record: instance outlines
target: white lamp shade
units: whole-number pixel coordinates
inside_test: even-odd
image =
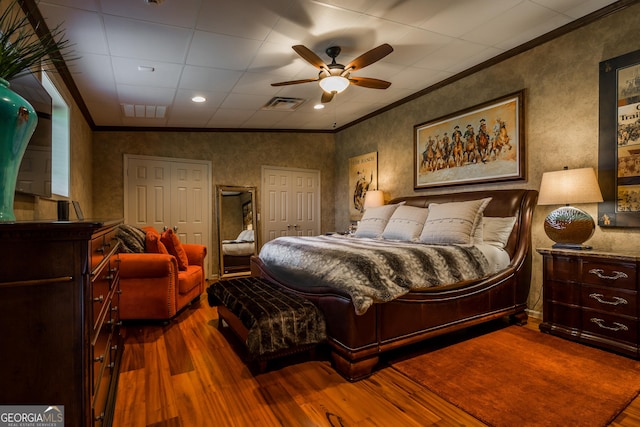
[[[377,190],[370,190],[365,193],[365,197],[363,207],[364,209],[382,206],[384,205],[384,195],[383,191]]]
[[[579,169],[568,169],[550,172],[545,172],[542,177],[538,201],[538,205],[564,205],[586,203],[593,203],[602,202],[603,200],[596,176],[593,168],[583,168]]]
[[[322,78],[319,82],[320,87],[327,93],[340,93],[344,91],[348,87],[350,83],[348,79],[344,77],[340,76],[327,76],[329,77]]]

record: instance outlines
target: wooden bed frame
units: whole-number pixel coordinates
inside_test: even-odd
[[[531,222],[538,195],[536,190],[511,189],[507,190],[479,191],[452,194],[416,196],[394,199],[390,203],[405,201],[409,206],[427,207],[431,203],[441,203],[472,200],[488,197],[493,197],[484,212],[484,216],[503,217],[518,217],[506,247],[512,261],[509,267],[490,277],[458,285],[434,288],[424,291],[410,293],[388,303],[374,304],[364,315],[357,315],[348,295],[338,290],[326,287],[309,289],[300,284],[283,282],[275,279],[257,256],[252,257],[252,275],[262,277],[311,300],[319,307],[325,316],[328,340],[335,369],[348,380],[355,381],[369,376],[379,360],[380,353],[436,336],[509,315],[520,324],[526,323],[527,315],[525,311],[531,281]]]

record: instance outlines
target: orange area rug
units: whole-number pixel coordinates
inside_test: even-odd
[[[392,367],[418,382],[461,409],[489,425],[510,427],[515,426],[604,426],[611,422],[640,392],[640,362],[625,357],[518,326],[511,326],[393,363]]]

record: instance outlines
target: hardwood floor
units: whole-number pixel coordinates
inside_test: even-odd
[[[124,327],[125,343],[113,427],[303,426],[484,426],[480,422],[392,368],[382,368],[369,378],[355,383],[348,382],[335,372],[322,354],[310,362],[307,355],[299,355],[283,364],[273,363],[271,370],[254,376],[237,355],[238,345],[228,330],[222,333],[217,329],[217,308],[210,308],[203,294],[201,301],[188,308],[168,325],[150,324],[129,324]],[[611,426],[640,426],[640,398],[636,398]],[[537,330],[538,322],[531,318],[528,327]]]

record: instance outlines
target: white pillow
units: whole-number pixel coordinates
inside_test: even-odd
[[[421,242],[429,244],[457,244],[470,245],[474,244],[473,236],[480,221],[483,215],[484,210],[492,198],[483,199],[461,202],[452,202],[440,204],[433,203],[429,205],[429,215],[419,239]]]
[[[394,240],[413,241],[417,240],[423,228],[428,215],[429,209],[409,206],[399,206],[394,212],[387,224],[381,238]]]
[[[483,241],[488,244],[501,248],[505,248],[514,226],[517,217],[485,217],[483,220]]]
[[[389,220],[396,209],[401,204],[393,204],[391,205],[385,205],[366,209],[354,235],[356,237],[360,237],[377,238],[381,236]]]

